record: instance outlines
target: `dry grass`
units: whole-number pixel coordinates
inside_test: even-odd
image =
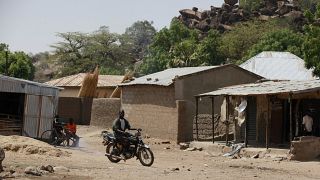
[[[93,73],[93,74],[88,73],[84,78],[82,84],[81,88],[79,92],[78,97],[94,97],[97,87],[99,72],[98,67],[96,67]]]

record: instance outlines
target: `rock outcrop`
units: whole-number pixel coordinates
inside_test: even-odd
[[[232,25],[237,24],[235,23],[251,20],[255,18],[263,21],[267,21],[274,18],[288,17],[296,24],[302,27],[306,22],[303,13],[297,5],[287,0],[265,0],[257,11],[250,12],[237,5],[238,0],[226,0],[222,7],[217,7],[211,6],[210,10],[205,10],[201,12],[195,7],[191,9],[186,9],[180,10],[180,16],[177,16],[179,20],[188,27],[197,29],[205,33],[211,29],[215,29],[221,32],[227,31],[232,29]]]

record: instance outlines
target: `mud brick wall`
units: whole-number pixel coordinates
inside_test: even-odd
[[[177,105],[175,99],[174,93],[174,89],[172,86],[166,87],[161,86],[143,85],[138,85],[134,86],[128,86],[122,87],[122,96],[121,101],[122,107],[126,113],[126,117],[129,121],[132,127],[139,128],[143,129],[143,134],[147,134],[153,138],[169,139],[170,140],[177,141],[178,137],[178,112]]]
[[[313,160],[317,158],[320,158],[320,137],[308,136],[302,136],[304,137],[300,137],[294,141],[292,141],[290,150],[289,155],[289,159],[291,160],[308,161]]]
[[[108,128],[112,128],[112,124],[114,120],[118,117],[118,113],[120,109],[121,103],[120,99],[118,98],[99,98],[97,99],[93,99],[91,114],[91,118],[90,125],[97,126],[105,127]]]
[[[68,122],[68,118],[73,118],[76,124],[83,125],[89,125],[90,123],[91,116],[92,98],[86,98],[68,97],[59,97],[58,110],[58,114],[62,120]]]

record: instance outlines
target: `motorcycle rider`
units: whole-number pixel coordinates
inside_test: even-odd
[[[129,130],[134,130],[136,129],[132,129],[128,120],[124,118],[125,114],[124,110],[120,110],[119,112],[119,116],[113,123],[113,130],[115,137],[120,144],[121,144],[125,147],[120,147],[120,154],[123,160],[126,160],[124,154],[128,148],[129,144],[130,146],[128,138],[131,134],[127,132],[124,131]]]

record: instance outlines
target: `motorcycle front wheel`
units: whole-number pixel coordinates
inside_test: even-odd
[[[107,156],[110,161],[114,163],[118,163],[121,159],[114,157],[115,156],[119,156],[119,150],[116,148],[114,143],[109,143],[107,147],[106,148],[106,153],[110,155]]]
[[[140,150],[138,154],[138,158],[140,162],[143,166],[151,166],[153,164],[154,160],[154,156],[152,151],[150,150],[152,149],[143,148],[141,149]]]

